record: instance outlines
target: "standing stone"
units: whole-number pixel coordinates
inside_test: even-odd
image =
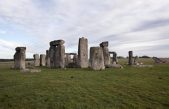
[[[49,55],[50,53],[50,64],[51,68],[64,68],[65,66],[65,46],[63,44],[66,42],[63,40],[53,40],[55,41],[51,41],[50,44]]]
[[[117,53],[115,52],[113,52],[113,64],[118,64],[117,55]]]
[[[77,61],[78,63],[78,57],[76,53],[66,53],[65,58],[65,63],[66,67],[70,68],[74,68],[78,67]]]
[[[129,58],[128,63],[129,65],[133,65],[133,51],[129,51]]]
[[[41,54],[40,57],[40,66],[46,66],[46,55],[45,54]]]
[[[79,38],[78,52],[78,63],[80,68],[88,68],[88,40],[86,38],[82,37],[83,38]]]
[[[73,57],[73,62],[75,65],[75,67],[78,67],[78,55],[76,53]]]
[[[49,52],[50,64],[50,68],[54,68],[54,56],[56,48],[56,46],[54,45],[52,45],[51,41],[50,44]]]
[[[137,65],[139,65],[138,59],[140,58],[137,56],[135,56],[134,60],[134,64]]]
[[[110,64],[110,56],[108,46],[108,41],[104,42],[103,41],[100,45],[100,46],[103,50],[104,62],[105,66],[109,66]]]
[[[46,65],[49,69],[50,67],[50,61],[49,50],[46,50]]]
[[[101,70],[105,69],[104,61],[103,50],[101,47],[91,47],[90,50],[90,60],[91,68],[95,70]]]
[[[14,68],[17,69],[25,69],[25,64],[26,54],[25,56],[26,47],[18,47],[14,50],[16,50],[16,53],[14,55]]]
[[[55,62],[54,60],[54,66],[57,68],[64,68],[65,66],[65,46],[63,45],[59,45],[56,47],[55,56],[54,54],[54,58]]]
[[[40,61],[39,54],[35,54],[33,55],[34,59],[34,66],[40,66]]]
[[[70,56],[67,52],[65,55],[65,66],[68,67],[69,67],[69,65],[71,62],[71,54]]]

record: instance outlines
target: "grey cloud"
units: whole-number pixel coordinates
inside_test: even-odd
[[[167,19],[160,19],[152,21],[145,21],[140,23],[140,25],[137,25],[139,26],[132,30],[133,31],[143,31],[149,29],[153,29],[159,27],[157,28],[169,25],[169,18]]]

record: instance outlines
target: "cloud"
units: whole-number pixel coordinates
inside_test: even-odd
[[[65,0],[12,0],[6,0],[0,3],[0,26],[3,22],[8,28],[8,25],[13,26],[13,28],[19,28],[15,31],[19,32],[22,31],[22,33],[29,34],[25,36],[30,38],[31,40],[24,42],[28,49],[30,53],[42,53],[49,48],[49,42],[53,40],[59,39],[63,39],[67,42],[65,44],[67,52],[77,52],[78,42],[78,38],[84,36],[88,38],[90,46],[97,46],[100,42],[105,41],[110,41],[110,50],[117,50],[121,55],[125,55],[129,49],[135,49],[145,51],[147,46],[150,48],[159,47],[164,47],[169,45],[167,44],[164,45],[161,43],[153,45],[153,43],[158,41],[164,40],[168,41],[169,17],[169,0],[143,0],[139,1],[133,0],[83,0],[73,0],[69,1]],[[24,37],[17,34],[17,36],[24,40]],[[149,51],[147,54],[151,54]],[[160,56],[160,54],[157,55]]]
[[[3,30],[0,30],[0,34],[6,34],[7,32]]]
[[[0,51],[1,49],[0,55],[5,57],[0,57],[2,58],[9,58],[13,57],[14,51],[15,51],[14,47],[19,46],[19,44],[14,42],[11,42],[0,39]]]
[[[159,19],[161,20],[149,21],[145,21],[142,23],[141,24],[140,26],[139,26],[135,29],[132,31],[143,31],[149,29],[161,27],[169,25],[169,19]]]
[[[5,48],[8,49],[13,49],[13,47],[18,46],[20,46],[20,44],[13,42],[7,41],[0,39],[0,46]]]

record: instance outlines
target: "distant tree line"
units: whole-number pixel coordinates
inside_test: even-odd
[[[152,57],[144,55],[145,56],[137,56],[140,58],[152,58]],[[120,56],[116,57],[120,59],[128,58],[128,56],[126,57]],[[134,57],[135,57],[135,56],[134,55]]]
[[[138,58],[151,58],[151,57],[144,55],[145,56],[141,56]]]
[[[13,61],[13,59],[0,59],[0,62],[6,62]]]

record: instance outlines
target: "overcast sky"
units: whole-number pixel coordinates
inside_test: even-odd
[[[109,41],[109,47],[110,51],[116,51],[118,55],[123,56],[127,56],[129,50],[133,50],[135,55],[145,55],[163,57],[169,57],[169,0],[0,0],[0,58],[13,58],[13,54],[15,53],[15,47],[20,46],[26,46],[27,57],[32,58],[33,53],[43,53],[43,55],[48,48],[49,50],[49,42],[53,40],[61,39],[65,40],[66,52],[77,52],[78,45],[78,41],[79,37],[84,37],[88,38],[89,43],[89,47],[94,46],[98,46],[101,42],[105,41]]]

